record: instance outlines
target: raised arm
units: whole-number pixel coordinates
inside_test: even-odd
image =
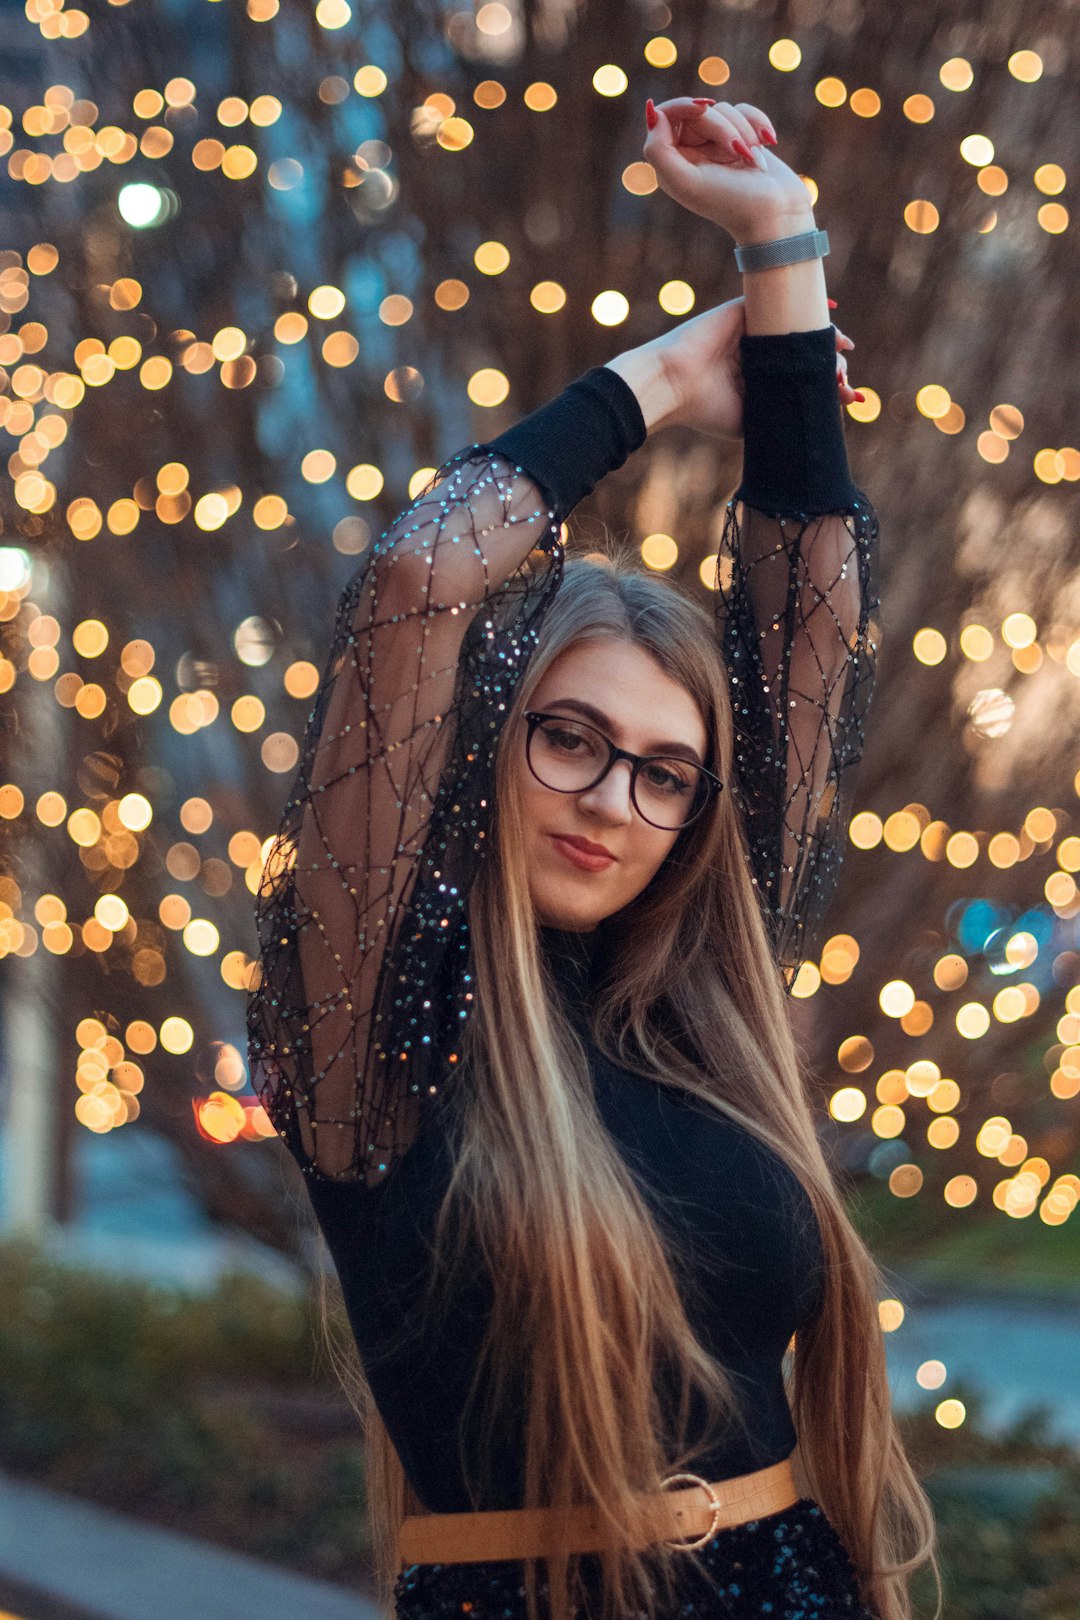
[[[835,885],[875,655],[871,569],[877,517],[848,472],[839,403],[855,397],[833,352],[841,337],[831,325],[822,257],[755,269],[774,256],[751,253],[743,275],[746,331],[740,341],[743,393],[744,474],[726,516],[718,560],[717,622],[729,671],[739,740],[735,788],[742,800],[753,868],[779,961],[789,985],[815,933]],[[677,96],[651,110],[644,152],[664,190],[681,205],[721,227],[739,247],[801,238],[799,249],[818,247],[811,193],[803,177],[783,160],[784,138],[760,107]]]
[[[737,738],[735,791],[740,797],[753,866],[779,964],[790,990],[796,969],[816,943],[842,862],[854,775],[863,747],[863,724],[874,681],[876,650],[874,567],[879,526],[875,510],[849,474],[837,388],[834,331],[830,328],[744,336],[741,340],[745,420],[743,479],[728,505],[718,560],[717,624],[730,679]]]
[[[283,1139],[306,1173],[378,1185],[412,1141],[425,1103],[452,1072],[467,1001],[465,901],[490,827],[494,755],[501,717],[527,664],[542,614],[561,580],[562,521],[576,502],[645,439],[646,426],[634,397],[614,374],[598,366],[525,421],[564,454],[557,498],[515,463],[518,429],[455,453],[373,547],[339,599],[331,646],[302,744],[301,761],[265,869],[256,908],[259,943],[258,982],[247,1000],[248,1042],[254,1086]]]
[[[728,667],[739,742],[735,789],[741,796],[751,856],[777,959],[790,990],[800,963],[816,945],[842,862],[852,789],[875,672],[877,626],[874,576],[879,525],[873,506],[850,478],[840,398],[856,398],[836,353],[822,258],[743,274],[746,332],[739,345],[744,391],[744,463],[742,480],[729,505],[718,560],[717,622]],[[742,243],[803,234],[817,225],[803,184],[770,153],[766,164],[786,202],[754,207],[737,233]]]

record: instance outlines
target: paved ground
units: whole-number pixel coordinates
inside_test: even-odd
[[[0,1620],[108,1620],[99,1614],[80,1606],[75,1606],[17,1582],[13,1584],[0,1574]]]
[[[16,1620],[379,1620],[379,1609],[368,1600],[330,1584],[312,1580],[174,1532],[147,1525],[98,1506],[0,1474],[0,1620],[4,1610]]]

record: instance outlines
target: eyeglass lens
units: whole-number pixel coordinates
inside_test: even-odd
[[[535,723],[529,743],[529,765],[542,784],[562,792],[582,791],[595,784],[609,759],[608,740],[596,729],[584,723],[560,717]],[[633,787],[635,802],[641,816],[661,829],[676,830],[700,807],[705,784],[704,774],[692,762],[673,757],[652,757],[638,769]]]

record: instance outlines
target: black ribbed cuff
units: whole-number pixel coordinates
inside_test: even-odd
[[[743,335],[739,344],[744,387],[744,451],[742,480],[733,497],[766,513],[779,515],[818,514],[844,510],[865,498],[850,477],[836,374],[835,328],[831,325],[825,329],[781,334]]]
[[[605,365],[588,369],[554,398],[481,447],[497,451],[525,470],[544,490],[560,518],[564,518],[610,472],[618,468],[644,443],[648,433],[637,397],[622,377]]]

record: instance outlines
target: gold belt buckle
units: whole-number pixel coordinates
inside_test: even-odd
[[[703,1546],[713,1537],[718,1528],[723,1504],[710,1484],[701,1477],[691,1473],[676,1473],[661,1481],[661,1489],[665,1489],[671,1484],[685,1483],[703,1486],[709,1497],[712,1514],[712,1522],[706,1533],[695,1541],[678,1540],[663,1543],[678,1550],[693,1550]]]

